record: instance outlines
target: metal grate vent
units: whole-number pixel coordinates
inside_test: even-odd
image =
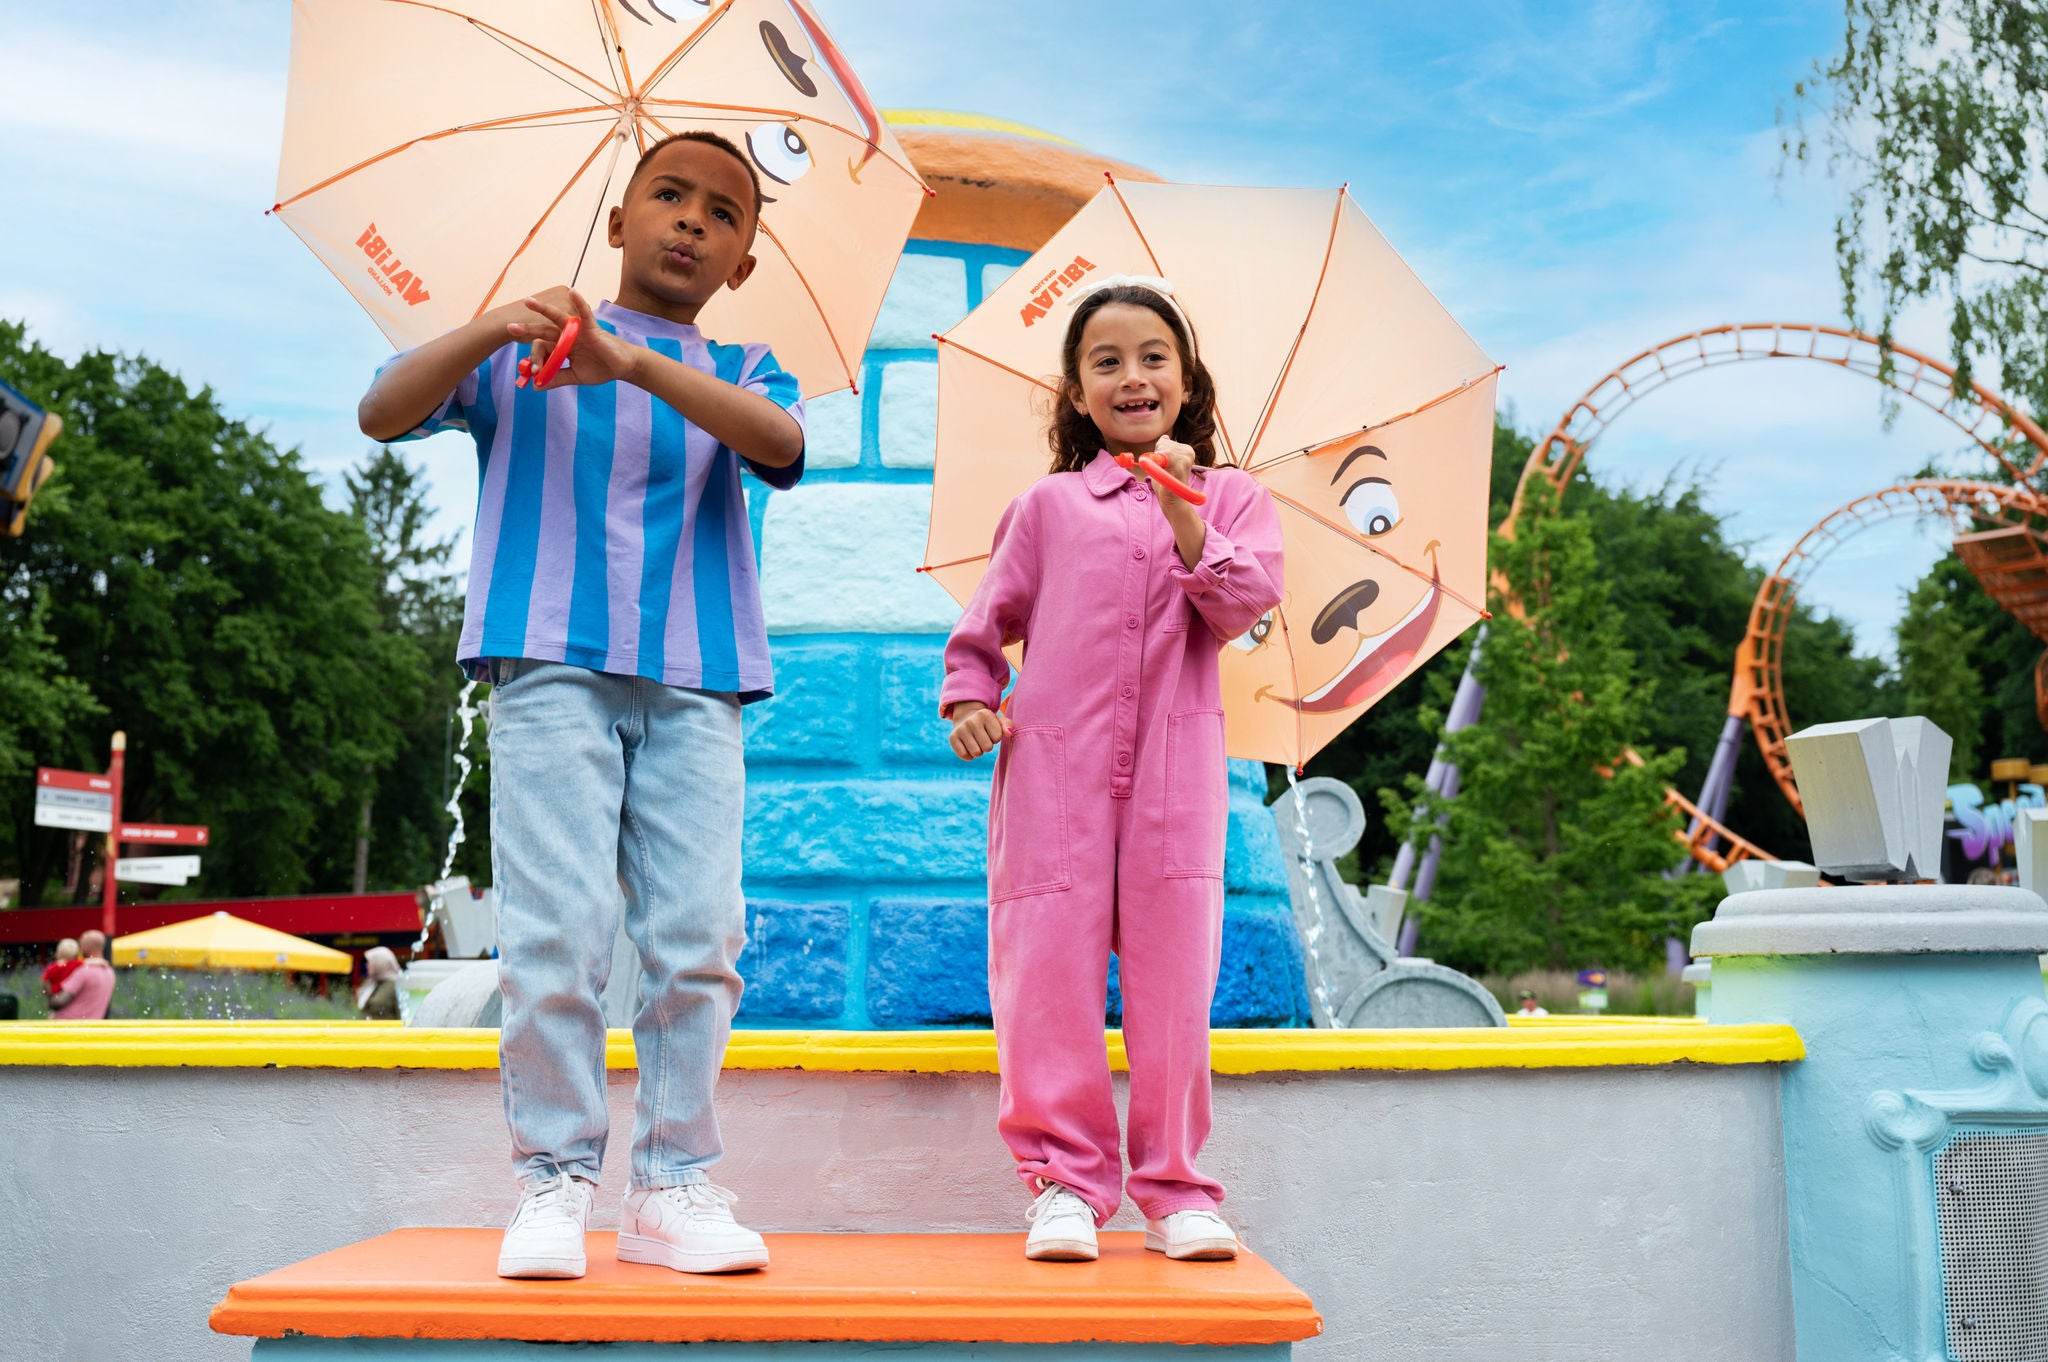
[[[1957,1135],[1935,1156],[1934,1165],[1949,1357],[1956,1362],[2048,1362],[2048,1133],[1981,1132]]]

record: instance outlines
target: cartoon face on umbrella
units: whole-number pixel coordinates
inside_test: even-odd
[[[757,265],[744,290],[719,294],[698,318],[708,335],[767,342],[811,397],[851,383],[897,256],[926,191],[846,60],[803,0],[625,0],[592,6],[452,0],[432,5],[303,0],[296,4],[291,83],[275,213],[316,252],[398,346],[418,345],[500,303],[565,283],[602,295],[614,286],[620,266],[604,227],[645,147],[677,131],[708,130],[727,138],[758,170],[765,203],[752,249]]]
[[[1232,643],[1243,660],[1265,649],[1289,655],[1290,683],[1268,693],[1268,702],[1311,716],[1356,716],[1470,624],[1484,589],[1486,468],[1475,461],[1448,461],[1432,454],[1476,437],[1490,439],[1492,379],[1455,399],[1379,430],[1339,439],[1267,469],[1261,476],[1280,505],[1289,545],[1285,638],[1276,638],[1277,620]]]

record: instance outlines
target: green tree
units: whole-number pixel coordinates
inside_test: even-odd
[[[1552,493],[1545,484],[1511,540],[1494,538],[1492,559],[1526,613],[1518,618],[1496,590],[1494,614],[1476,669],[1488,695],[1482,720],[1445,740],[1445,751],[1462,772],[1462,792],[1451,802],[1424,793],[1419,772],[1408,776],[1406,796],[1386,795],[1387,813],[1401,835],[1426,836],[1441,818],[1445,852],[1435,897],[1417,910],[1433,954],[1468,969],[1510,973],[1533,967],[1643,967],[1661,958],[1663,937],[1689,928],[1704,903],[1694,886],[1661,877],[1677,855],[1663,790],[1685,760],[1684,751],[1641,748],[1652,691],[1614,627],[1616,608],[1585,517],[1546,514]],[[1621,759],[1634,746],[1641,763]]]
[[[1907,612],[1897,627],[1901,670],[1902,712],[1928,714],[1957,740],[1952,766],[1955,779],[1986,782],[1989,761],[2002,757],[2042,758],[2048,751],[2034,696],[2034,669],[2044,643],[1990,597],[1953,553],[1938,561],[1909,592]],[[1946,707],[1961,700],[1960,718]],[[1965,733],[1974,740],[1966,754]]]
[[[2048,179],[2043,178],[2043,147],[2048,144],[2048,10],[2036,0],[1847,0],[1841,48],[1794,89],[1803,117],[1784,137],[1787,156],[1800,161],[1819,156],[1850,180],[1849,202],[1837,221],[1837,256],[1846,313],[1862,322],[1865,299],[1875,297],[1878,333],[1888,340],[1900,311],[1915,300],[1944,297],[1952,302],[1950,348],[1961,382],[1967,386],[1978,358],[1996,358],[2004,396],[2048,411]],[[1819,126],[1809,132],[1803,115],[1818,114]]]
[[[449,796],[457,696],[464,680],[455,663],[464,602],[458,575],[449,568],[457,540],[434,538],[427,532],[433,515],[420,470],[389,446],[379,448],[344,477],[352,511],[369,536],[380,586],[378,604],[385,631],[405,647],[409,685],[394,698],[398,714],[398,747],[382,770],[363,812],[369,825],[368,881],[380,887],[411,887],[438,876],[452,819],[443,810]],[[465,810],[464,868],[488,865],[488,824],[483,805]],[[487,760],[480,739],[470,749],[480,767]],[[488,775],[481,771],[471,781],[487,789]]]
[[[215,399],[145,359],[90,352],[71,364],[27,341],[22,326],[0,323],[0,372],[65,419],[56,476],[32,512],[29,533],[0,549],[0,600],[42,596],[49,651],[98,707],[37,733],[32,757],[39,763],[100,770],[112,728],[129,733],[125,811],[130,817],[210,824],[214,833],[192,895],[284,893],[345,884],[359,800],[399,745],[394,697],[405,694],[410,656],[382,626],[370,543],[355,518],[329,508],[299,458],[222,413]],[[32,790],[25,780],[1,786],[26,902],[47,901],[60,882],[68,839],[32,826]]]
[[[1982,647],[1986,628],[1970,623],[1958,597],[1986,597],[1975,581],[1931,571],[1908,592],[1906,610],[1896,626],[1901,701],[1904,712],[1929,718],[1949,735],[1953,743],[1950,775],[1953,780],[1974,779],[1981,753],[1983,721],[1987,706],[1981,675],[1971,659]]]

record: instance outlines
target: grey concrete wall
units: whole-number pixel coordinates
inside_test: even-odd
[[[1232,1190],[1226,1210],[1249,1244],[1311,1293],[1328,1322],[1325,1335],[1296,1353],[1307,1362],[1387,1358],[1456,1362],[1507,1357],[1762,1362],[1793,1358],[1777,1076],[1771,1066],[1219,1076],[1208,1168]],[[496,1071],[0,1068],[0,1217],[0,1339],[11,1356],[59,1362],[249,1358],[249,1343],[210,1334],[205,1315],[232,1282],[401,1225],[501,1224],[514,1202]],[[740,1193],[743,1220],[765,1231],[1023,1231],[1024,1192],[994,1131],[994,1077],[729,1071],[719,1093],[728,1154],[715,1177]],[[632,1073],[612,1080],[614,1145],[593,1226],[615,1227],[630,1135]]]

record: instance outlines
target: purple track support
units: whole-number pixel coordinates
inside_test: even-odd
[[[1417,849],[1412,839],[1400,845],[1388,882],[1393,888],[1407,889],[1411,874],[1415,876],[1414,902],[1426,901],[1433,889],[1442,850],[1441,836],[1433,836],[1417,870]],[[1486,631],[1481,625],[1445,721],[1444,736],[1449,736],[1478,721],[1483,708],[1484,688],[1476,678],[1475,667]],[[1440,745],[1425,776],[1425,789],[1446,799],[1455,798],[1459,787],[1459,771],[1445,759]],[[1397,950],[1400,955],[1412,955],[1419,939],[1419,921],[1411,914],[1402,924]]]

